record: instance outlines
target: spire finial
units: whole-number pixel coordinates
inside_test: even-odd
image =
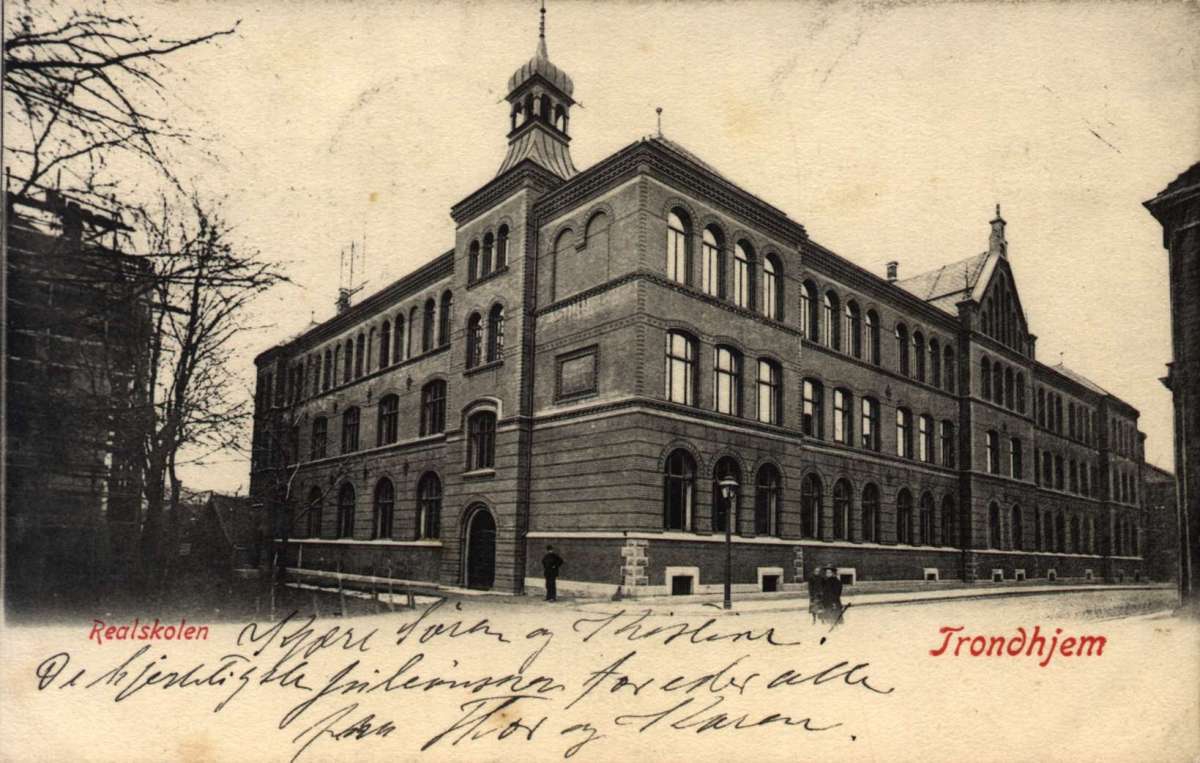
[[[545,36],[545,23],[546,17],[545,0],[542,0],[540,10],[539,33],[539,37],[537,49],[537,57],[548,60],[548,54]]]
[[[999,218],[1001,217],[1001,207],[999,203],[997,203],[996,206],[996,217]]]
[[[656,108],[657,120],[657,137],[661,138],[663,137],[662,128],[662,114],[663,110],[661,106]]]

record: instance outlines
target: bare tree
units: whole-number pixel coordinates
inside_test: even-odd
[[[147,32],[138,20],[113,14],[103,2],[88,9],[65,9],[53,0],[10,0],[6,13],[4,55],[5,150],[9,166],[23,178],[23,186],[15,190],[21,196],[66,170],[69,181],[57,189],[80,195],[102,195],[113,190],[114,179],[103,177],[106,166],[120,153],[148,163],[164,176],[175,180],[165,152],[172,143],[188,143],[197,136],[168,116],[169,90],[164,77],[168,70],[166,60],[180,51],[212,43],[235,32],[236,26],[193,37],[172,40]]]

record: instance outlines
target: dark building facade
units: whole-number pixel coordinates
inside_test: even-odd
[[[1145,490],[1145,542],[1143,553],[1146,574],[1150,579],[1158,581],[1178,581],[1180,573],[1181,532],[1179,526],[1179,512],[1176,493],[1177,486],[1175,475],[1148,463],[1144,465],[1143,479]]]
[[[1144,205],[1163,227],[1163,246],[1168,250],[1172,339],[1172,359],[1163,382],[1172,392],[1174,411],[1175,470],[1179,511],[1180,537],[1181,591],[1195,602],[1198,586],[1197,561],[1200,557],[1200,412],[1200,162],[1184,172]]]
[[[593,593],[679,593],[718,590],[723,580],[725,523],[731,523],[734,590],[779,590],[796,586],[818,565],[833,564],[848,581],[1126,579],[1142,575],[1141,445],[1136,409],[1066,367],[1041,364],[1019,297],[999,208],[986,230],[987,251],[910,278],[878,277],[812,240],[800,224],[662,135],[642,138],[581,172],[569,158],[573,81],[549,60],[543,35],[535,55],[509,79],[509,149],[495,178],[454,206],[455,248],[336,316],[259,355],[252,496],[274,514],[284,564],[310,575],[404,579],[516,592],[541,583],[539,559],[549,543],[566,559],[559,588]],[[730,477],[741,485],[733,502],[722,500],[716,482]]]
[[[89,596],[110,577],[127,575],[135,557],[141,501],[140,446],[146,424],[146,390],[151,343],[143,261],[115,250],[111,243],[126,227],[110,214],[49,191],[33,196],[6,195],[6,390],[5,411],[6,591],[10,607],[51,595]]]

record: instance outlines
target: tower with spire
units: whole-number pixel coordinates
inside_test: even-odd
[[[539,38],[534,56],[516,70],[509,79],[507,100],[511,107],[508,151],[496,175],[502,175],[523,161],[530,160],[563,179],[568,179],[577,173],[569,152],[569,131],[570,109],[575,103],[573,96],[574,84],[568,74],[549,60],[545,33],[546,11],[544,1],[540,9]]]

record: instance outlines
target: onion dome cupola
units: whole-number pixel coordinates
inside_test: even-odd
[[[529,159],[563,179],[568,179],[577,173],[569,152],[569,111],[574,102],[573,97],[574,85],[569,75],[549,60],[545,34],[545,7],[543,2],[540,13],[539,37],[535,55],[513,73],[508,82],[511,125],[508,150],[497,175],[501,175],[524,160]]]

